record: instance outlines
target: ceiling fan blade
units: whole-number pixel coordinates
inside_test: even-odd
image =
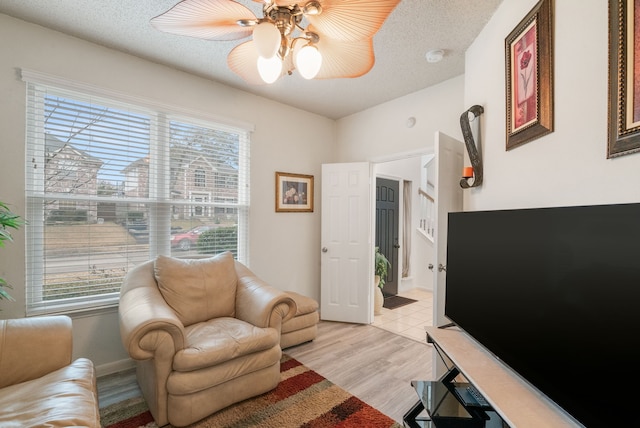
[[[343,78],[353,78],[361,76],[369,72],[375,63],[375,59],[372,39],[361,40],[357,41],[347,41],[335,40],[321,36],[316,46],[322,55],[322,65],[318,73],[315,78],[320,79]]]
[[[248,8],[232,0],[183,0],[166,12],[152,19],[151,25],[161,31],[175,34],[216,41],[236,40],[250,36],[254,27],[243,27],[237,24],[237,20],[257,20],[255,14]]]
[[[252,39],[235,47],[229,54],[227,58],[227,63],[230,69],[237,74],[248,83],[254,85],[264,85],[266,84],[261,77],[258,71],[257,64],[259,55]],[[285,58],[280,78],[292,69],[291,60],[291,54]]]
[[[251,40],[238,45],[232,49],[227,58],[227,63],[230,69],[244,79],[247,83],[255,85],[264,85],[265,83],[260,76],[257,67],[258,53],[253,41]]]
[[[306,16],[309,22],[322,34],[336,40],[351,41],[371,39],[381,27],[386,19],[401,0],[321,0],[322,8],[322,14]]]

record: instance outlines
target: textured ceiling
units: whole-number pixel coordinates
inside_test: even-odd
[[[282,78],[272,85],[250,86],[227,68],[226,58],[231,49],[241,42],[214,42],[162,33],[152,28],[148,20],[171,8],[179,0],[0,0],[0,12],[24,20],[206,78],[255,94],[334,119],[340,118],[436,84],[464,73],[464,52],[503,0],[402,0],[373,39],[376,63],[368,74],[356,79],[305,80],[296,73]],[[426,61],[425,53],[434,48],[444,49],[444,60],[435,64]],[[250,0],[237,0],[261,16],[261,4]]]

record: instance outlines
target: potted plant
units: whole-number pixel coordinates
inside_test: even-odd
[[[384,297],[382,291],[388,271],[391,265],[387,258],[379,251],[379,247],[375,247],[375,253],[374,268],[375,280],[374,285],[375,289],[374,300],[374,315],[380,315],[381,313],[384,302]]]
[[[24,222],[20,216],[11,212],[7,204],[0,201],[0,247],[5,247],[5,241],[11,242],[13,239],[9,229],[18,229]],[[11,296],[4,288],[12,288],[5,279],[0,277],[0,300],[14,300]]]
[[[378,287],[383,288],[384,284],[385,284],[388,271],[391,265],[386,256],[379,251],[379,247],[375,247],[375,263],[374,270]]]

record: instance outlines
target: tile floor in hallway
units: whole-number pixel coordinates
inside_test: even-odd
[[[422,342],[426,341],[426,336],[424,327],[433,325],[433,297],[431,291],[416,288],[405,292],[399,293],[399,296],[405,297],[417,300],[416,302],[394,309],[382,308],[382,313],[375,316],[374,321],[372,325],[397,334]]]

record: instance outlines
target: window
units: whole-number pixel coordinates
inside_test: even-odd
[[[148,104],[139,105],[102,93],[87,93],[44,82],[23,71],[28,93],[27,112],[27,311],[29,315],[83,310],[116,304],[123,276],[134,266],[159,254],[186,256],[232,251],[238,260],[248,263],[249,129],[225,125],[180,113],[168,113],[165,105],[161,113]],[[220,188],[206,180],[206,170],[222,171],[231,176],[235,186]],[[193,195],[196,187],[201,194]]]
[[[196,169],[194,173],[194,183],[195,187],[205,187],[206,185],[206,178],[205,171],[201,169]]]

